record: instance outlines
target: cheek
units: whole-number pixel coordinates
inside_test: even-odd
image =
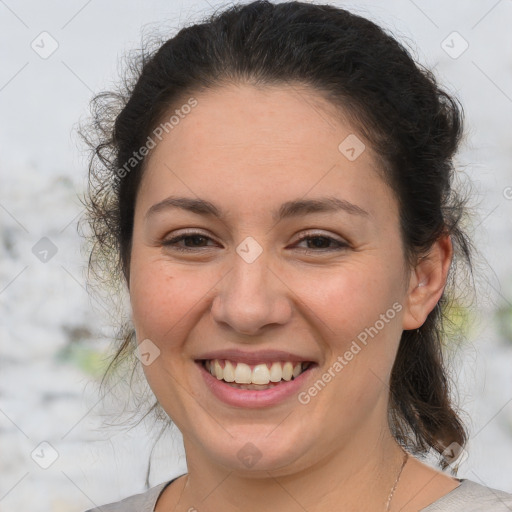
[[[170,336],[174,330],[179,330],[182,321],[186,320],[187,314],[204,293],[200,284],[193,273],[185,273],[163,261],[150,256],[146,258],[142,257],[135,257],[131,268],[130,297],[133,321],[137,332],[138,339],[151,338],[155,343],[160,344],[166,335]]]
[[[312,324],[321,325],[327,339],[339,338],[346,341],[348,335],[355,336],[365,328],[375,324],[381,313],[385,313],[399,297],[398,279],[390,275],[390,269],[380,269],[377,262],[360,261],[335,268],[302,270],[281,269],[283,279],[289,289],[283,292]],[[219,279],[218,271],[192,266],[172,265],[163,258],[140,251],[133,251],[131,271],[130,294],[134,323],[139,338],[162,339],[172,330],[176,332],[194,320],[194,310],[200,311],[205,302],[212,299],[207,293]]]
[[[328,384],[315,384],[306,392],[310,401],[311,411],[320,410],[332,419],[328,427],[336,432],[340,426],[333,418],[344,418],[348,431],[358,427],[375,409],[388,390],[389,377],[392,369],[401,332],[401,302],[399,280],[374,262],[371,266],[366,264],[350,265],[321,279],[310,280],[302,277],[302,293],[308,308],[314,312],[313,320],[320,331],[319,339],[327,356],[327,360],[319,379]],[[347,417],[347,410],[352,412]]]
[[[289,286],[300,300],[307,307],[303,308],[304,314],[308,314],[315,323],[324,327],[326,338],[332,341],[338,339],[342,349],[348,337],[355,336],[365,328],[371,326],[398,301],[402,300],[398,276],[392,274],[393,270],[380,268],[378,261],[361,260],[343,265],[336,269],[327,269],[323,272],[299,272],[289,275]],[[392,310],[391,315],[396,322],[396,310]]]
[[[312,319],[321,331],[319,336],[327,357],[324,377],[332,380],[333,384],[329,384],[329,390],[317,404],[337,410],[341,414],[348,409],[357,410],[363,415],[372,410],[382,393],[386,391],[401,333],[401,321],[402,301],[400,280],[397,270],[386,268],[377,261],[361,261],[338,270],[313,280],[303,276],[300,280],[303,287],[301,292],[309,309],[315,313]]]
[[[160,402],[165,405],[166,411],[173,411],[173,415],[180,416],[179,386],[177,382],[185,378],[183,374],[183,360],[180,355],[188,335],[197,319],[193,307],[201,307],[198,303],[207,290],[204,280],[200,282],[196,273],[186,272],[153,255],[146,258],[133,257],[130,293],[132,312],[132,320],[136,331],[138,343],[148,339],[157,346],[160,352],[151,364],[142,367],[149,385]]]

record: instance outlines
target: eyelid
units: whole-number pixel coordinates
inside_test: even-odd
[[[316,230],[310,231],[306,230],[299,235],[298,241],[300,241],[305,238],[310,237],[320,237],[329,238],[341,244],[347,244],[348,246],[349,242],[348,241],[342,238],[332,234],[323,232],[321,231],[314,231]]]
[[[302,231],[298,239],[299,241],[309,236],[312,237],[320,237],[331,238],[336,241],[340,243],[344,243],[349,244],[348,240],[341,238],[336,238],[336,235],[331,234],[319,231],[309,230],[306,229],[306,231]],[[189,236],[198,235],[214,239],[211,235],[198,230],[201,228],[188,228],[188,230],[182,231],[178,230],[177,234],[173,234],[172,238],[176,238],[179,236]]]
[[[178,246],[177,243],[187,238],[191,238],[196,236],[204,238],[208,241],[218,242],[209,235],[204,233],[196,228],[191,228],[173,235],[171,238],[165,239],[161,242],[163,246],[179,252],[201,252],[211,247],[212,246],[195,247],[186,247]],[[323,253],[343,250],[352,247],[350,243],[344,239],[339,239],[333,235],[318,231],[310,231],[302,232],[294,244],[297,244],[305,240],[315,238],[323,238],[338,245],[337,247],[325,248],[315,248],[311,249],[307,248],[297,248],[299,250],[316,253]]]
[[[172,236],[163,238],[160,243],[165,247],[169,247],[174,250],[182,252],[193,252],[195,248],[184,247],[180,247],[175,244],[182,240],[186,238],[195,236],[204,238],[208,241],[212,241],[218,243],[213,237],[205,233],[198,230],[198,228],[190,228],[189,230],[173,232]],[[203,250],[208,248],[212,246],[208,246],[206,247],[199,247],[195,249]]]

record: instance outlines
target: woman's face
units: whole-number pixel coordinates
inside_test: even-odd
[[[196,96],[198,104],[151,150],[136,202],[129,284],[133,314],[145,375],[160,404],[182,432],[189,462],[199,461],[238,471],[274,470],[275,475],[309,467],[352,442],[369,451],[368,439],[376,439],[387,427],[388,382],[402,330],[408,326],[407,299],[410,272],[406,268],[402,251],[397,204],[393,194],[379,176],[371,147],[364,147],[351,127],[334,116],[327,103],[304,88],[256,88],[249,86],[219,88]],[[235,378],[240,381],[280,380],[247,391],[223,381]],[[282,380],[301,362],[314,363],[295,380]],[[219,359],[220,377],[210,375],[203,366],[205,359]],[[196,201],[206,201],[218,214],[208,213],[206,206],[192,205]],[[186,234],[191,237],[168,243],[172,239]]]

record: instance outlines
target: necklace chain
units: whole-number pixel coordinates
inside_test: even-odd
[[[400,470],[396,479],[389,495],[388,498],[386,505],[386,512],[388,512],[391,502],[394,493],[396,489],[401,476],[403,470],[408,459],[409,455],[404,449],[404,457]]]
[[[397,477],[392,488],[387,500],[386,507],[386,512],[389,512],[389,508],[391,503],[392,498],[399,482],[401,475],[409,456],[408,452],[404,451],[403,449],[404,455],[404,459],[403,461]],[[178,500],[178,504],[181,499],[181,494],[183,493],[185,486],[183,486],[183,487],[180,494],[180,499]],[[185,483],[188,483],[188,479],[189,475],[187,473],[186,478],[187,482]]]

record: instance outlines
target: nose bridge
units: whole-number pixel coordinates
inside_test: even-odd
[[[245,334],[252,334],[257,332],[267,325],[284,323],[288,320],[291,310],[286,295],[283,291],[284,286],[269,267],[270,261],[263,249],[255,240],[249,237],[237,246],[233,257],[231,270],[219,284],[218,292],[214,299],[211,310],[215,321],[229,325],[232,329]]]

